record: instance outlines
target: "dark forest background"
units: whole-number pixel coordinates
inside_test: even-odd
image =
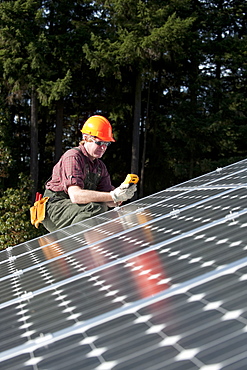
[[[51,174],[52,168],[64,151],[78,144],[81,138],[80,128],[90,115],[101,114],[107,117],[112,124],[116,143],[110,146],[103,159],[112,177],[113,185],[118,186],[129,172],[139,174],[138,198],[140,198],[245,158],[247,153],[247,62],[246,2],[237,0],[162,0],[48,1],[18,0],[14,1],[0,1],[0,248],[11,246],[46,233],[42,225],[36,230],[29,222],[29,207],[33,203],[36,191],[43,192],[45,182]]]

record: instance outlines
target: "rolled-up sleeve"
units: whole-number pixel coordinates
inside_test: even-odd
[[[68,192],[68,187],[72,185],[76,185],[82,188],[84,188],[85,171],[85,165],[83,159],[77,155],[72,155],[65,157],[63,161],[63,165],[61,168],[60,179],[61,177],[61,182],[63,189],[67,194]]]
[[[87,158],[84,154],[80,154],[78,150],[72,149],[66,152],[60,159],[58,163],[54,166],[51,180],[46,183],[46,188],[51,190],[55,192],[63,191],[68,195],[68,188],[74,185],[78,186],[83,189],[85,188],[86,178],[89,172],[96,174],[100,174],[96,190],[106,192],[108,192],[114,189],[114,186],[112,186],[110,176],[105,165],[101,160],[97,159],[93,161]]]
[[[51,180],[47,181],[46,188],[56,192],[64,191],[67,195],[68,191],[68,187],[72,185],[76,185],[84,189],[84,182],[86,174],[85,164],[83,156],[78,153],[77,151],[73,150],[68,150],[60,159],[58,163],[54,166]]]

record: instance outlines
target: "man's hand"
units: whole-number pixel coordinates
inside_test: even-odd
[[[112,198],[115,203],[125,201],[132,198],[133,197],[135,192],[137,189],[137,188],[136,184],[131,185],[122,183],[121,185],[112,191],[111,190],[110,194]]]

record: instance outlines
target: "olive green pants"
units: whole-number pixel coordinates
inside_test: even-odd
[[[46,229],[50,232],[63,228],[70,225],[84,220],[107,211],[108,209],[106,203],[99,203],[91,202],[87,204],[80,204],[72,203],[70,199],[67,198],[65,193],[59,195],[48,190],[45,190],[44,196],[51,197],[46,204],[46,216],[42,223]]]

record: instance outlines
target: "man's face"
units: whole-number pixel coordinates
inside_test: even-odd
[[[97,138],[93,137],[86,137],[85,140],[84,146],[91,159],[101,158],[105,152],[107,148],[108,144],[109,146],[108,142],[104,142]]]

